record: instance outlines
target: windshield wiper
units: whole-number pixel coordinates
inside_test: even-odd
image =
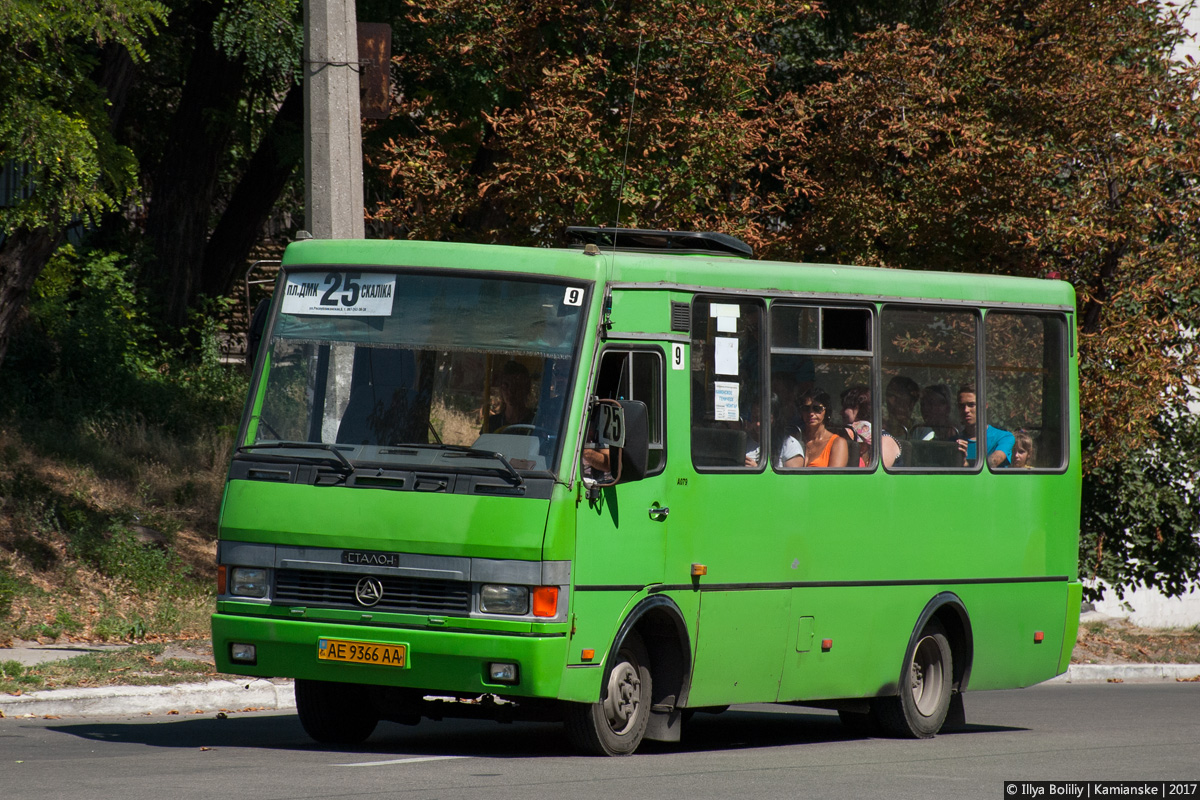
[[[274,441],[241,446],[236,449],[240,453],[259,449],[318,450],[323,450],[332,454],[336,459],[317,457],[320,462],[328,464],[344,475],[351,475],[356,470],[349,460],[337,449],[336,445],[320,442],[306,442]]]
[[[503,466],[502,473],[511,480],[514,486],[520,486],[524,484],[524,479],[503,454],[499,452],[459,445],[416,443],[404,443],[395,447],[425,449],[430,449],[445,452],[447,457],[455,457],[496,460]]]

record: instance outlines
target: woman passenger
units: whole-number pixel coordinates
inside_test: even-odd
[[[785,439],[780,455],[780,460],[784,468],[817,467],[845,467],[848,462],[848,445],[844,437],[834,434],[826,425],[830,407],[830,396],[818,387],[802,393],[797,404],[799,413],[798,430]]]

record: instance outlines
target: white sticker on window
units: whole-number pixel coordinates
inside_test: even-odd
[[[735,382],[715,381],[714,386],[714,408],[716,421],[728,421],[735,422],[739,420],[739,384]]]
[[[710,305],[710,316],[717,318],[717,328],[718,332],[727,333],[737,333],[737,321],[740,315],[740,307],[736,304],[730,304],[714,303]]]
[[[715,341],[715,373],[722,375],[738,375],[738,339],[730,337],[717,337]]]
[[[318,273],[289,274],[285,284],[281,312],[288,314],[355,316],[387,316],[391,314],[395,290],[395,275],[354,272],[330,272],[322,275]]]
[[[567,306],[577,307],[582,305],[584,294],[584,289],[577,287],[568,287],[565,292],[563,303]]]

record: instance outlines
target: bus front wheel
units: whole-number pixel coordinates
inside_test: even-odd
[[[360,685],[301,679],[296,679],[294,685],[297,712],[303,728],[312,739],[323,744],[357,744],[367,739],[378,725],[378,717],[372,709],[371,699],[367,690]]]
[[[872,704],[872,712],[881,728],[891,735],[904,738],[931,738],[940,730],[946,719],[951,700],[953,668],[951,650],[945,628],[937,619],[931,619],[922,631],[906,660],[902,673],[899,696],[878,698]]]
[[[606,677],[605,687],[599,702],[590,704],[568,703],[565,710],[565,725],[569,737],[576,748],[588,754],[613,756],[632,754],[640,744],[646,731],[651,709],[651,678],[647,651],[637,632],[630,632],[620,646],[612,667]]]

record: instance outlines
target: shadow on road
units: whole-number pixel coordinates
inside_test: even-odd
[[[294,714],[246,713],[230,715],[224,719],[209,715],[166,720],[160,717],[129,720],[59,724],[48,729],[89,740],[167,748],[247,748],[393,757],[460,756],[506,758],[575,756],[560,724],[523,722],[507,724],[467,720],[425,721],[414,727],[382,722],[371,737],[361,745],[340,747],[315,743],[307,736]],[[773,710],[735,708],[720,715],[698,714],[688,721],[679,743],[645,742],[638,752],[646,755],[721,751],[862,740],[868,738],[849,731],[832,712],[779,707]],[[952,736],[1021,730],[1002,726],[968,724]]]

